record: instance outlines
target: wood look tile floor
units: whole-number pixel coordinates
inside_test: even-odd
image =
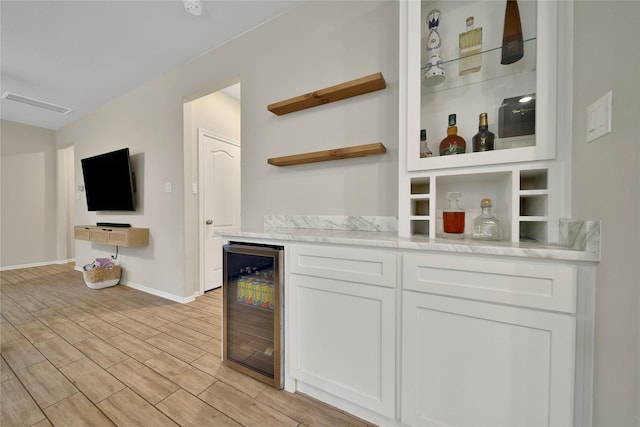
[[[73,263],[4,271],[0,273],[0,404],[0,423],[1,427],[20,426],[261,426],[347,426],[366,427],[370,424],[304,395],[276,390],[221,364],[222,295],[220,290],[211,291],[187,304],[179,304],[120,285],[100,290],[87,288],[80,272],[74,271]]]

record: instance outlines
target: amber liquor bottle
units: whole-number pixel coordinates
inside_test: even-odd
[[[505,65],[514,63],[521,59],[524,55],[523,37],[521,24],[517,0],[507,0],[504,23],[502,49],[501,64]]]
[[[441,142],[439,146],[439,153],[441,156],[446,155],[458,154],[462,154],[466,152],[466,141],[456,133],[458,129],[456,125],[456,114],[450,114],[448,117],[448,121],[447,136]]]
[[[472,144],[473,152],[477,152],[494,150],[494,143],[495,135],[488,130],[487,113],[481,113],[479,117],[479,129],[477,134],[472,137]]]

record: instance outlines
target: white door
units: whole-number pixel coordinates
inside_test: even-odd
[[[575,318],[569,315],[409,291],[403,291],[402,422],[414,426],[454,425],[459,426],[572,426]]]
[[[200,222],[201,243],[200,247],[201,261],[201,291],[205,291],[220,287],[222,283],[222,238],[215,235],[217,230],[240,228],[240,147],[238,142],[214,134],[214,133],[198,128],[198,134],[200,173]]]

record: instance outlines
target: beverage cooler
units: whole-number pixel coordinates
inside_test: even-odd
[[[242,372],[279,389],[283,387],[283,307],[283,247],[237,242],[229,242],[223,249],[223,360],[225,365]]]

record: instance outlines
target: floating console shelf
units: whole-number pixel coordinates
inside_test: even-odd
[[[74,238],[77,240],[85,240],[93,242],[123,247],[143,247],[149,245],[149,228],[123,227],[109,227],[86,225],[74,226]]]
[[[382,154],[386,153],[386,147],[381,143],[372,143],[363,145],[313,152],[288,156],[273,158],[268,159],[268,163],[275,166],[287,166],[308,163],[351,158]]]
[[[371,75],[363,77],[347,82],[309,93],[282,101],[268,105],[268,110],[279,116],[293,112],[341,100],[386,88],[386,83],[381,73],[376,73]]]

